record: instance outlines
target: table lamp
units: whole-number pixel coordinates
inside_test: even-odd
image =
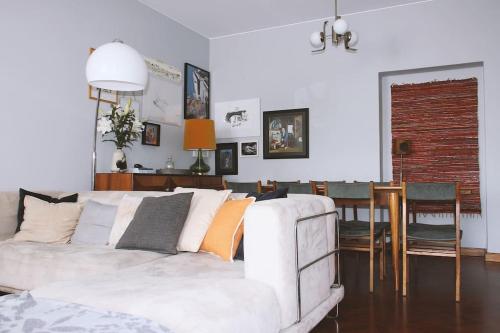
[[[202,152],[204,150],[208,151],[216,149],[214,121],[207,119],[190,119],[185,121],[184,138],[184,150],[197,150],[197,159],[195,162],[190,168],[193,174],[203,175],[207,173],[210,169],[209,165],[206,164],[203,159]]]
[[[93,147],[92,168],[91,189],[94,190],[96,169],[96,142],[98,114],[102,89],[117,91],[137,91],[144,90],[147,83],[148,75],[148,71],[144,59],[136,50],[120,41],[116,40],[112,42],[105,44],[96,49],[88,58],[86,66],[86,75],[88,84],[97,88],[97,100],[94,130]]]

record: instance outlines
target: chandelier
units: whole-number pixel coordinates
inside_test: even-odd
[[[350,31],[349,28],[348,23],[338,15],[338,7],[337,0],[335,0],[335,20],[331,28],[331,34],[327,35],[327,27],[329,22],[325,21],[323,25],[323,32],[316,32],[312,33],[310,37],[310,41],[311,45],[316,49],[311,52],[316,53],[325,51],[327,42],[330,37],[333,45],[338,46],[339,44],[343,44],[345,49],[352,51],[358,51],[352,47],[356,45],[358,40],[358,36],[354,31]]]

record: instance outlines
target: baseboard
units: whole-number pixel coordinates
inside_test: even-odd
[[[461,250],[461,255],[464,256],[481,257],[485,257],[486,253],[486,251],[485,249],[477,248],[472,248],[462,247]]]
[[[486,253],[485,260],[485,261],[490,262],[500,262],[500,253]]]

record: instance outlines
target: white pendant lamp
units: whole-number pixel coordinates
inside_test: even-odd
[[[335,0],[335,20],[331,28],[331,34],[327,34],[327,27],[329,22],[325,21],[323,25],[323,30],[319,32],[313,32],[310,37],[310,42],[314,49],[316,49],[311,52],[315,53],[322,52],[326,50],[326,43],[328,39],[331,39],[333,45],[337,46],[343,42],[345,50],[356,51],[356,49],[352,48],[357,43],[358,39],[358,35],[354,32],[349,30],[349,26],[346,20],[345,20],[338,15],[338,4],[337,0]]]
[[[92,167],[91,190],[94,190],[95,185],[96,163],[96,143],[98,114],[100,102],[101,90],[126,91],[140,91],[145,89],[148,78],[148,70],[144,58],[133,48],[120,41],[113,41],[97,48],[88,58],[86,68],[86,76],[89,85],[97,88],[98,92],[94,129]]]

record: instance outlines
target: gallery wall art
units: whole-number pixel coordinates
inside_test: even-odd
[[[239,100],[215,103],[214,118],[217,138],[255,137],[260,136],[260,120],[261,118],[260,101],[259,97],[251,99]]]
[[[309,158],[309,109],[306,108],[302,109],[295,109],[275,111],[268,111],[263,113],[263,155],[264,159],[308,158]]]
[[[184,119],[210,119],[210,73],[207,71],[191,64],[185,62],[184,79]]]

